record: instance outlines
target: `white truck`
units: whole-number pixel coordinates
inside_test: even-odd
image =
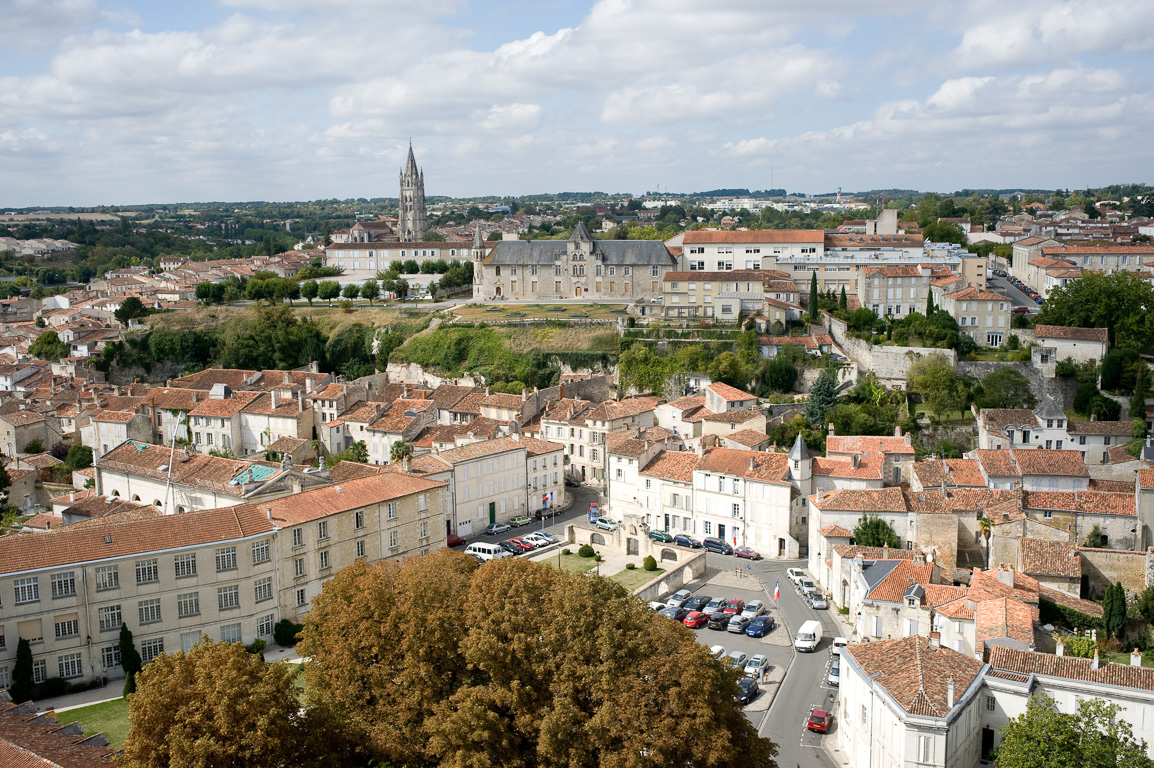
[[[810,652],[815,651],[820,643],[823,636],[821,622],[814,620],[808,620],[801,625],[795,637],[794,644],[795,649],[799,651]]]

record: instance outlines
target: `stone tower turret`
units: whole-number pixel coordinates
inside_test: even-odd
[[[400,192],[398,233],[402,242],[417,242],[422,241],[428,228],[427,221],[423,172],[418,169],[411,143],[406,164],[400,175]]]

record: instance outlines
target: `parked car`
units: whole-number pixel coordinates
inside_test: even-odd
[[[499,547],[510,554],[515,555],[521,554],[523,550],[509,541],[498,542]]]
[[[655,612],[659,612],[664,609],[668,607],[666,603],[658,601],[651,601],[648,603],[648,607]]]
[[[752,620],[754,618],[764,613],[765,609],[763,601],[759,600],[753,600],[746,605],[741,614]]]
[[[674,593],[667,602],[668,605],[672,607],[681,607],[689,600],[692,594],[690,590],[686,589],[681,589]]]
[[[739,670],[744,669],[748,659],[747,655],[743,652],[739,651],[733,651],[728,654],[727,658],[732,665]]]
[[[684,607],[668,606],[658,613],[661,615],[679,622],[683,622],[688,613],[688,612]]]
[[[828,609],[828,604],[824,596],[818,592],[814,592],[809,595],[809,603],[811,608],[823,610]]]
[[[533,545],[519,538],[513,538],[507,541],[511,545],[516,548],[521,552],[527,552],[533,549]]]
[[[599,529],[610,531],[616,531],[618,527],[618,523],[611,519],[603,517],[598,517],[595,526]]]
[[[768,658],[763,654],[754,654],[747,662],[744,668],[744,674],[748,677],[760,678],[770,667]]]
[[[466,542],[464,537],[456,534],[449,534],[446,539],[446,545],[449,547],[453,547],[465,544]]]
[[[725,604],[729,601],[725,598],[717,597],[719,598],[712,598],[702,610],[708,613],[722,612]]]
[[[836,656],[840,655],[842,649],[848,645],[848,640],[844,637],[839,636],[833,638],[831,645],[831,653]]]
[[[559,543],[560,540],[559,537],[551,533],[544,531],[539,531],[531,535],[533,535],[545,539],[548,543],[552,544]]]
[[[545,519],[550,519],[555,516],[557,510],[553,507],[546,507],[548,508],[539,509],[534,512],[534,519],[539,521]]]
[[[839,686],[840,678],[840,662],[836,658],[830,666],[827,676],[827,681],[830,686]]]
[[[811,711],[806,724],[808,730],[823,734],[828,732],[828,729],[832,721],[832,713],[827,710],[815,708]]]
[[[654,541],[665,543],[673,541],[673,536],[666,531],[656,530],[649,531],[649,537]]]
[[[714,537],[707,537],[702,541],[702,546],[709,551],[725,555],[729,555],[733,554],[733,548],[721,539]]]
[[[754,549],[748,547],[740,546],[734,549],[734,554],[739,558],[754,560],[758,560],[762,559],[762,555]]]
[[[532,544],[536,547],[542,547],[550,545],[552,541],[539,532],[533,532],[520,538]]]
[[[712,630],[718,630],[723,631],[727,629],[730,616],[723,612],[719,611],[709,615],[708,628]]]
[[[745,608],[745,604],[744,600],[738,599],[732,599],[727,601],[723,609],[724,612],[730,615],[734,615],[741,614]]]
[[[695,610],[688,613],[683,621],[684,625],[693,629],[699,629],[708,625],[709,619],[709,615],[700,611]]]
[[[514,517],[509,520],[509,524],[513,527],[520,527],[532,524],[532,519],[527,515],[520,515]]]
[[[702,544],[692,537],[684,534],[679,534],[674,536],[673,543],[679,546],[694,549],[702,548]]]
[[[572,478],[566,477],[563,484],[567,487],[578,487],[578,483],[575,482]]]
[[[743,705],[747,705],[753,701],[758,695],[760,691],[759,685],[756,679],[750,677],[746,677],[738,682],[739,692],[735,699]]]
[[[751,620],[745,631],[747,636],[758,638],[763,637],[775,628],[775,621],[772,616],[762,615]]]
[[[712,597],[705,595],[695,595],[685,602],[685,607],[692,611],[700,611],[704,612],[705,608],[711,601]]]
[[[803,577],[796,582],[797,591],[803,595],[808,591],[815,591],[816,589],[814,582],[807,577]]]
[[[727,631],[732,633],[743,634],[750,623],[750,619],[739,614],[732,614],[727,625]]]
[[[512,529],[509,525],[502,523],[490,523],[484,530],[484,535],[499,535]]]
[[[797,568],[789,568],[786,573],[790,581],[796,586],[799,580],[805,577],[805,573],[803,569]]]
[[[1029,312],[1029,308],[1025,306],[1016,306],[1012,308],[1011,312],[1017,314],[1024,314]]]
[[[725,657],[727,652],[723,646],[719,645],[712,645],[709,650],[710,656],[716,659],[720,659]]]

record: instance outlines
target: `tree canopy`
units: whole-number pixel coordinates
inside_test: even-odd
[[[1090,328],[1108,328],[1110,345],[1142,348],[1154,334],[1154,286],[1130,272],[1120,270],[1107,274],[1087,272],[1079,279],[1050,291],[1036,322],[1042,324]]]
[[[309,699],[374,761],[409,766],[553,765],[580,768],[603,766],[659,765],[770,768],[777,747],[759,736],[733,700],[740,673],[713,659],[685,627],[653,613],[621,586],[605,578],[568,575],[544,565],[512,558],[480,565],[467,556],[444,549],[435,555],[372,565],[359,561],[329,580],[305,620],[299,651],[312,660],[305,666]]]
[[[857,546],[877,547],[888,546],[892,548],[900,548],[900,540],[893,528],[884,520],[875,515],[863,515],[853,530],[853,541]]]
[[[963,383],[956,370],[942,354],[931,354],[914,362],[908,372],[908,379],[911,391],[921,394],[926,405],[940,421],[948,412],[961,412],[965,405],[966,401]]]
[[[805,419],[809,424],[819,426],[823,425],[827,411],[837,403],[837,386],[833,379],[828,373],[823,371],[810,388],[809,395],[805,410]]]
[[[1098,698],[1081,699],[1073,713],[1060,712],[1053,701],[1040,693],[1028,702],[1026,712],[1010,720],[1002,730],[1002,742],[996,750],[994,761],[997,768],[1146,768],[1154,764],[1146,755],[1145,741],[1134,737],[1129,723],[1117,716],[1122,708]]]
[[[69,349],[68,344],[61,340],[55,330],[48,330],[38,336],[29,347],[28,352],[32,357],[50,361],[57,362],[63,357],[67,356]]]
[[[983,394],[979,406],[986,408],[1015,409],[1032,409],[1038,402],[1031,389],[1029,380],[1020,372],[1012,367],[1006,366],[988,374],[980,380]]]

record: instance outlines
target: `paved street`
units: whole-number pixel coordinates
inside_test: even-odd
[[[599,492],[593,487],[565,488],[573,500],[572,504],[560,514],[544,521],[535,521],[529,525],[512,529],[500,535],[490,536],[481,534],[487,522],[474,526],[474,533],[465,537],[467,544],[459,545],[454,549],[463,550],[470,542],[486,542],[495,543],[535,531],[544,530],[560,536],[566,524],[573,522],[587,522],[587,518],[589,504],[595,501],[603,505]]]
[[[1017,288],[1005,278],[993,276],[988,279],[987,284],[988,288],[993,291],[1004,294],[1009,298],[1014,306],[1025,306],[1029,308],[1031,312],[1037,312],[1040,306]]]

